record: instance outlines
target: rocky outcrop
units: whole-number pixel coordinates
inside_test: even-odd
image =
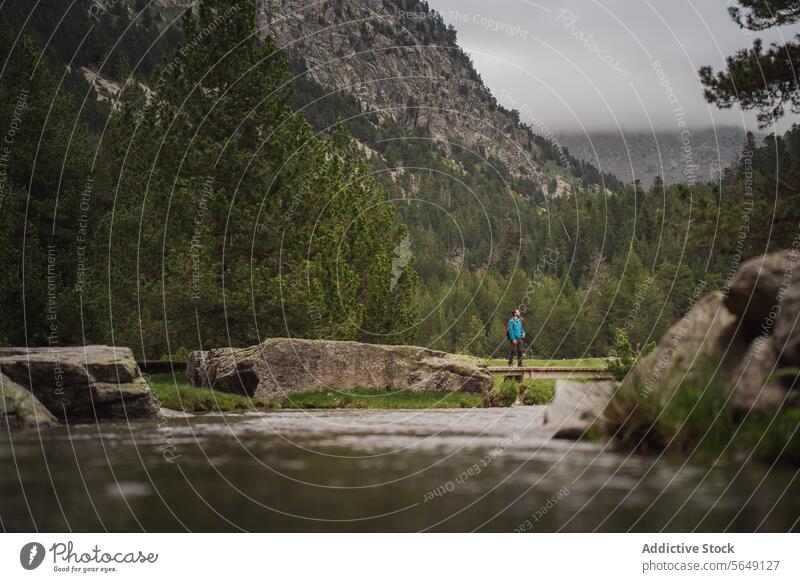
[[[795,251],[781,251],[745,262],[733,277],[728,294],[713,293],[699,300],[688,314],[665,334],[654,351],[640,362],[627,376],[621,386],[621,394],[634,394],[641,398],[654,398],[657,403],[665,403],[683,379],[689,377],[699,364],[712,363],[717,376],[731,386],[731,403],[736,414],[743,415],[752,411],[772,413],[788,403],[792,404],[796,395],[789,392],[791,377],[775,378],[775,371],[800,364],[798,321],[800,314],[800,285],[797,281],[800,255]]]
[[[532,146],[532,132],[520,122],[519,115],[500,106],[475,70],[469,58],[456,43],[456,33],[446,25],[441,15],[421,1],[348,0],[333,2],[309,3],[302,0],[260,0],[258,4],[258,27],[269,34],[293,61],[303,63],[303,75],[331,91],[342,91],[353,96],[365,112],[374,112],[378,124],[397,125],[411,131],[424,131],[447,152],[463,148],[484,153],[487,158],[500,160],[513,177],[526,178],[547,192],[545,175]]]
[[[60,424],[56,418],[48,411],[30,391],[12,381],[0,372],[0,427],[21,428],[50,428]]]
[[[615,389],[615,383],[607,381],[597,382],[579,382],[567,380],[556,380],[554,387],[554,394],[553,399],[545,409],[544,428],[554,431],[552,437],[557,438],[576,440],[584,437],[589,429],[596,423],[602,420],[603,413]]]
[[[393,389],[457,391],[482,393],[492,389],[492,378],[485,366],[476,358],[445,353],[414,346],[392,346],[369,344],[350,341],[337,341],[272,338],[256,346],[244,348],[226,348],[191,353],[187,365],[187,375],[192,384],[217,390],[279,399],[290,393],[320,389],[344,389],[356,387],[373,387]]]
[[[14,383],[31,392],[46,409],[60,420],[81,421],[111,419],[130,419],[153,418],[158,415],[158,403],[141,374],[129,348],[102,346],[80,346],[76,347],[33,348],[0,348],[0,371]]]

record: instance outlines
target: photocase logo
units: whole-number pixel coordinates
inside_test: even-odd
[[[20,552],[20,562],[23,568],[27,570],[33,570],[40,566],[45,557],[45,549],[43,545],[37,542],[30,542],[23,546]]]

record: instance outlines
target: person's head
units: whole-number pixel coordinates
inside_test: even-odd
[[[512,311],[512,316],[516,317],[520,317],[521,315],[521,313],[519,309],[516,309]]]

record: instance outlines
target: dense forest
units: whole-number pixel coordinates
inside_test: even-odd
[[[174,25],[144,2],[118,3],[93,16],[88,1],[75,4],[84,11],[64,10],[69,27],[51,36],[54,22],[26,21],[20,7],[1,9],[0,45],[8,57],[0,78],[0,127],[5,141],[0,164],[0,345],[103,343],[129,345],[143,358],[179,357],[194,348],[252,344],[268,336],[288,336],[418,344],[487,356],[505,351],[504,321],[512,308],[522,308],[530,355],[564,357],[607,354],[618,327],[642,345],[658,337],[704,293],[722,288],[744,258],[789,245],[797,232],[800,129],[743,145],[741,160],[715,183],[666,186],[658,179],[648,190],[605,176],[539,135],[531,140],[544,166],[560,166],[573,181],[573,192],[557,195],[557,183],[545,195],[526,180],[511,179],[501,162],[466,151],[443,152],[422,133],[373,123],[356,101],[339,94],[323,97],[321,88],[301,76],[269,38],[255,33],[255,0],[233,3],[206,0]],[[76,67],[99,64],[120,89],[113,99],[100,100]]]
[[[98,132],[81,115],[82,98],[62,86],[53,71],[40,64],[41,47],[32,35],[19,42],[8,25],[0,30],[0,45],[10,57],[2,77],[2,120],[14,137],[6,152],[0,235],[4,276],[0,292],[1,342],[11,345],[97,343],[128,344],[144,357],[155,358],[194,347],[251,343],[272,335],[368,339],[376,334],[393,342],[409,341],[414,319],[417,277],[409,265],[394,277],[391,266],[392,251],[407,236],[363,162],[348,154],[344,136],[317,139],[305,121],[290,110],[286,63],[272,43],[255,35],[255,0],[226,6],[207,2],[182,19],[184,40],[152,75],[146,92],[120,66],[123,89]]]

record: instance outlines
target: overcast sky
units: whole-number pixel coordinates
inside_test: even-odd
[[[799,25],[758,33],[741,30],[728,16],[726,0],[491,0],[429,0],[429,4],[457,29],[459,44],[470,54],[480,75],[503,105],[520,110],[524,121],[541,123],[555,133],[620,128],[626,131],[655,128],[679,130],[681,109],[692,127],[706,127],[716,124],[755,127],[755,116],[737,109],[722,111],[704,101],[697,71],[702,65],[723,66],[725,56],[751,45],[756,35],[770,42],[791,38],[800,31]],[[778,124],[781,131],[800,118],[789,115]]]

